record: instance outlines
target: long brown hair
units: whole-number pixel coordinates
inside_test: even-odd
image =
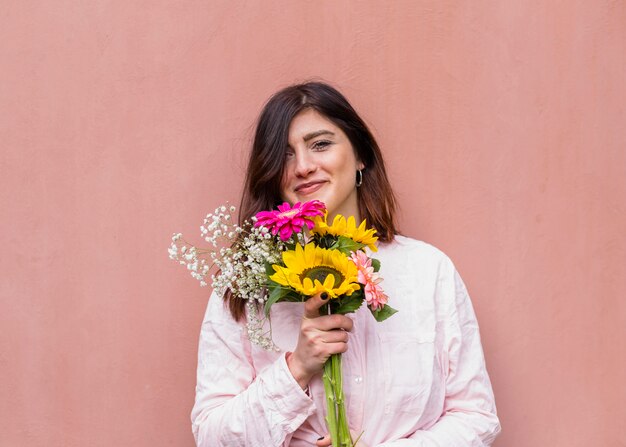
[[[308,82],[287,87],[274,94],[265,105],[259,117],[249,159],[244,188],[239,211],[239,222],[244,222],[262,210],[272,210],[282,203],[280,187],[284,169],[285,153],[288,147],[289,127],[294,117],[304,110],[313,109],[337,125],[347,136],[359,159],[366,166],[362,172],[362,186],[356,190],[360,215],[367,220],[368,224],[377,229],[379,240],[385,242],[391,241],[397,233],[395,223],[396,201],[387,176],[380,148],[367,126],[343,95],[330,85],[320,82]],[[235,320],[241,320],[245,314],[245,301],[234,297],[230,290],[224,297]]]

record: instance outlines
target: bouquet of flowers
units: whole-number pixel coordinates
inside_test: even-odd
[[[267,349],[277,349],[271,338],[271,329],[264,331],[264,321],[270,317],[271,306],[275,303],[285,301],[301,302],[323,291],[330,297],[328,305],[320,310],[323,314],[344,314],[356,311],[365,302],[376,321],[382,321],[397,312],[387,304],[388,298],[380,284],[379,261],[369,256],[367,250],[377,252],[375,229],[367,228],[365,220],[357,225],[355,218],[338,215],[329,224],[325,204],[315,200],[306,203],[282,204],[277,210],[260,212],[249,222],[238,225],[233,222],[234,207],[219,207],[205,218],[201,231],[203,237],[213,247],[206,249],[200,249],[186,242],[180,233],[174,234],[169,250],[170,258],[188,267],[193,277],[206,286],[206,277],[214,266],[219,270],[211,276],[212,286],[220,295],[229,290],[236,297],[246,300],[248,334],[251,341]],[[324,365],[323,380],[327,403],[326,421],[334,447],[353,447],[346,415],[342,389],[341,354],[333,354]]]

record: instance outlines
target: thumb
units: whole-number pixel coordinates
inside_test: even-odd
[[[326,435],[326,436],[318,438],[318,439],[316,442],[316,446],[319,447],[329,447],[331,446],[331,442],[330,435]]]
[[[329,300],[329,295],[325,292],[321,293],[313,296],[305,301],[304,306],[304,318],[315,318],[320,316],[319,309],[323,306],[327,304]]]

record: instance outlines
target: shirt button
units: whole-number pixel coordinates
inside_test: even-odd
[[[362,383],[363,379],[361,376],[358,376],[354,378],[355,382],[355,383],[360,385]]]

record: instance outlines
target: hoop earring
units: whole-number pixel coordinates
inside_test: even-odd
[[[363,177],[362,170],[357,170],[356,178],[357,176],[356,183],[356,187],[358,188],[362,185],[363,181]]]

